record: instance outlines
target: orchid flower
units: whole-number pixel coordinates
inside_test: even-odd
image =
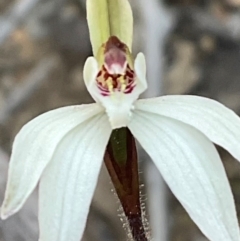
[[[127,127],[142,147],[150,156],[171,190],[206,237],[213,241],[239,241],[240,237],[233,197],[223,165],[218,153],[213,143],[222,147],[240,162],[240,118],[232,111],[223,105],[211,99],[196,96],[182,95],[164,96],[156,98],[138,100],[139,95],[147,89],[145,57],[140,52],[133,61],[131,52],[133,19],[130,6],[127,0],[87,0],[87,14],[94,57],[88,57],[84,67],[84,79],[86,86],[96,103],[85,105],[69,106],[50,111],[39,116],[27,123],[20,131],[14,140],[5,197],[1,210],[1,218],[5,219],[17,212],[21,208],[40,180],[39,195],[39,211],[40,241],[79,241],[83,234],[91,201],[93,196],[106,147],[113,130],[123,127]]]

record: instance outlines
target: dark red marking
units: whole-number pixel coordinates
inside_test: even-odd
[[[138,161],[135,140],[133,136],[130,131],[126,128],[121,128],[113,131],[106,149],[104,160],[109,173],[116,191],[121,203],[125,214],[128,220],[133,239],[136,241],[148,241],[147,234],[144,229],[144,221],[142,218],[142,213],[140,201],[139,179],[138,166]],[[121,151],[122,145],[123,147],[125,142],[125,146],[127,154],[125,162],[122,161],[120,162],[117,155],[115,155],[116,151]],[[125,138],[118,138],[125,133]],[[120,149],[115,150],[117,145]]]
[[[132,69],[128,63],[126,67],[125,67],[126,59],[126,45],[119,40],[116,36],[111,36],[113,37],[110,37],[105,46],[105,50],[104,55],[105,55],[104,64],[101,69],[98,73],[96,79],[98,87],[100,91],[103,96],[109,96],[110,94],[106,81],[110,78],[112,86],[113,87],[113,91],[122,91],[122,84],[120,81],[121,76],[124,80],[126,87],[124,91],[125,94],[128,94],[132,92],[135,86],[135,78],[136,78],[134,70]],[[109,72],[111,69],[111,65],[114,64],[118,64],[123,68],[126,68],[124,73],[123,75],[119,74],[110,74]]]
[[[100,70],[98,73],[97,77],[100,77],[102,75],[102,71]]]

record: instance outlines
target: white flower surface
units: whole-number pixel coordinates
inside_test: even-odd
[[[87,0],[89,29],[95,57],[88,58],[84,68],[84,79],[86,86],[96,103],[94,104],[65,107],[50,111],[35,118],[24,126],[14,140],[5,197],[1,210],[1,218],[5,219],[18,211],[23,205],[36,186],[40,181],[39,196],[39,213],[40,241],[79,241],[83,234],[90,205],[97,181],[103,158],[112,130],[122,127],[128,127],[136,139],[150,156],[173,193],[177,197],[192,219],[210,241],[240,241],[238,222],[233,198],[229,183],[221,160],[213,143],[221,146],[240,162],[240,118],[228,108],[213,100],[206,98],[194,96],[164,96],[152,99],[138,100],[139,95],[147,89],[145,57],[142,53],[138,54],[134,62],[131,57],[132,21],[131,10],[127,0],[116,0],[124,16],[123,22],[121,14],[113,14],[108,18],[103,14],[108,5],[106,0]],[[113,24],[103,33],[99,30],[109,18]],[[126,24],[127,19],[130,24],[126,32],[120,22]],[[116,36],[109,36],[110,29],[114,32]],[[96,32],[94,26],[100,24]],[[101,2],[99,9],[95,8]]]
[[[91,69],[88,60],[85,69],[85,83],[92,83],[88,87],[90,92],[98,103],[87,105],[65,107],[50,111],[32,120],[23,127],[15,139],[9,169],[9,177],[4,202],[1,209],[1,217],[4,219],[18,211],[22,206],[40,180],[39,211],[40,241],[78,241],[82,237],[91,201],[96,185],[105,150],[111,133],[117,122],[117,128],[127,126],[138,141],[152,159],[172,191],[204,234],[212,241],[240,241],[239,230],[233,198],[224,168],[213,142],[228,150],[236,159],[240,160],[240,118],[230,110],[221,104],[213,100],[195,96],[165,96],[157,98],[144,100],[137,100],[138,96],[146,87],[145,68],[144,59],[135,64],[136,86],[126,99],[125,104],[125,94],[121,91],[116,90],[109,96],[101,96],[95,82],[98,72]],[[94,68],[95,60],[91,59]],[[88,76],[87,71],[94,74]]]

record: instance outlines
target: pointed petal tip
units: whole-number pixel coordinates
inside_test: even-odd
[[[3,205],[0,210],[0,218],[3,220],[5,220],[9,217],[15,213],[6,210],[6,207],[5,209]]]
[[[1,213],[0,217],[2,220],[6,220],[10,215],[3,213]]]
[[[3,201],[2,206],[0,206],[0,217],[3,221],[4,220],[8,218],[16,213],[22,208],[23,204],[24,203],[13,203],[14,200],[10,200],[7,194],[5,194],[5,197]]]

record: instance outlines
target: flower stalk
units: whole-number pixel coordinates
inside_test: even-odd
[[[112,133],[105,153],[104,160],[117,194],[122,206],[124,212],[127,218],[128,224],[132,237],[136,241],[148,241],[148,234],[146,234],[144,228],[145,224],[143,218],[141,207],[139,183],[138,162],[135,140],[128,128],[121,128],[113,131]]]

